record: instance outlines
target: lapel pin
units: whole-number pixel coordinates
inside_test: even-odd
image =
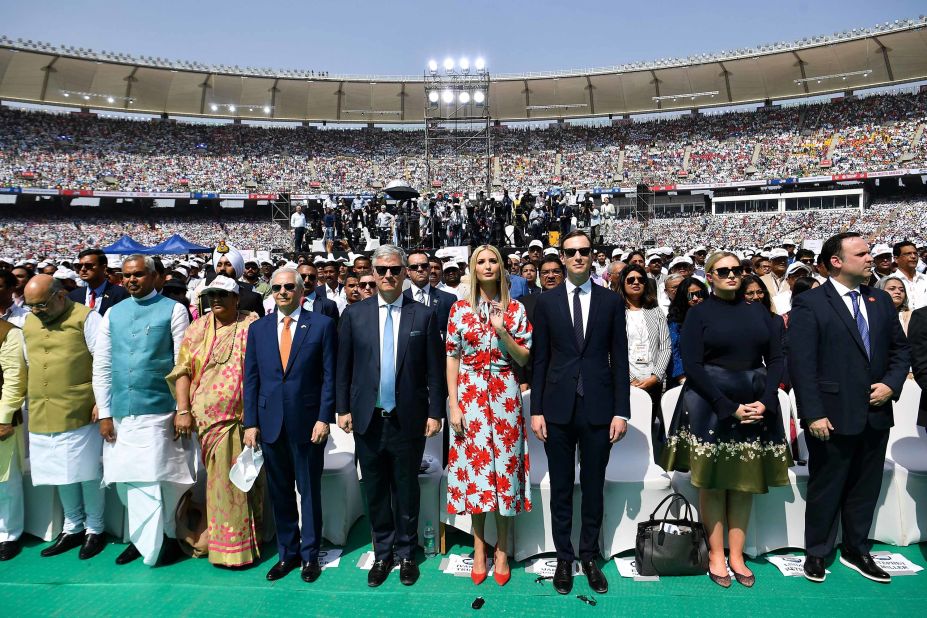
[[[868,296],[868,301],[871,302],[875,302],[875,298],[870,296],[869,298]]]
[[[300,326],[301,329],[305,329],[306,327],[306,325],[304,324]]]

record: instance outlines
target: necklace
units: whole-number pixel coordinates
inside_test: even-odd
[[[233,350],[235,345],[235,341],[237,336],[237,331],[239,320],[237,316],[236,317],[233,334],[231,340],[228,351],[225,358],[221,361],[217,360],[215,361],[217,365],[223,365],[227,363],[230,359]],[[214,327],[216,321],[213,315],[214,321]],[[218,328],[216,328],[216,333],[218,333]]]

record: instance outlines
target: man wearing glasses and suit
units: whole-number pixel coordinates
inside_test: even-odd
[[[107,256],[99,249],[85,249],[79,253],[77,269],[80,278],[86,283],[86,287],[79,287],[70,292],[68,296],[72,300],[84,305],[103,316],[107,311],[111,307],[129,296],[125,288],[111,284],[107,276]]]

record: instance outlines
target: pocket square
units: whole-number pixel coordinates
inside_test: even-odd
[[[419,330],[420,331],[411,331],[410,333],[410,337],[413,336],[419,336],[423,334],[423,332]]]

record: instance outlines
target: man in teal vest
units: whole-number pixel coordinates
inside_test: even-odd
[[[93,386],[99,411],[100,432],[106,442],[103,449],[104,483],[116,483],[120,498],[127,508],[131,543],[115,561],[121,565],[142,557],[145,564],[152,566],[160,560],[162,565],[173,563],[182,556],[176,537],[175,513],[179,500],[194,482],[196,474],[195,437],[178,434],[174,424],[175,416],[190,414],[188,410],[178,410],[165,379],[174,367],[189,317],[184,306],[155,292],[156,271],[154,261],[148,256],[132,255],[123,262],[123,281],[130,298],[111,308],[103,318],[94,355]]]

